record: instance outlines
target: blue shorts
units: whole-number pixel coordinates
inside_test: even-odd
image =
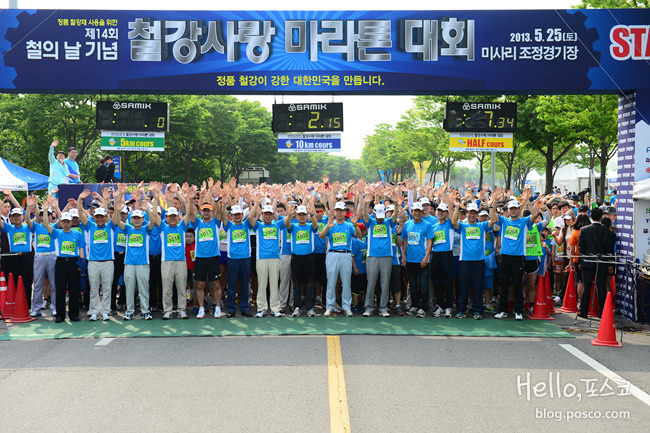
[[[483,284],[484,290],[489,290],[493,289],[493,285],[494,279],[493,275],[489,275],[491,276],[485,276],[483,279]]]

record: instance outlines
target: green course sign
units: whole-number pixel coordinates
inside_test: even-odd
[[[132,132],[102,131],[101,138],[101,150],[118,151],[164,151],[164,147],[165,133],[161,132]]]

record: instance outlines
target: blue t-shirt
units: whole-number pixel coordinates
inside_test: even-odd
[[[280,251],[280,241],[282,234],[282,227],[284,227],[284,221],[282,220],[273,221],[269,224],[257,221],[254,229],[256,232],[256,259],[279,259]]]
[[[327,239],[329,243],[328,251],[351,251],[352,245],[352,240],[355,236],[355,228],[352,223],[345,221],[341,224],[334,222],[334,226],[330,228],[327,234]]]
[[[251,246],[250,242],[249,231],[252,228],[249,219],[245,219],[239,224],[229,221],[224,225],[228,238],[228,259],[245,259],[251,257]]]
[[[143,225],[139,230],[130,225],[125,225],[125,232],[127,239],[127,244],[125,256],[125,265],[145,265],[149,264],[148,239],[151,233],[157,233],[159,230],[156,225],[150,232],[148,225]]]
[[[301,226],[297,221],[292,221],[288,232],[291,234],[291,249],[293,254],[298,255],[308,255],[313,253],[314,243],[314,237],[317,236],[316,231],[311,222],[308,222]]]
[[[518,219],[514,221],[499,215],[499,225],[501,228],[501,255],[524,256],[525,254],[525,242],[528,230],[532,229],[532,224],[529,216]]]
[[[161,255],[162,253],[162,240],[160,235],[160,231],[154,235],[153,233],[152,233],[149,238],[149,255],[153,256],[156,255]],[[148,225],[148,221],[144,223]]]
[[[388,257],[392,255],[392,240],[394,231],[396,224],[391,218],[385,218],[382,223],[378,223],[376,218],[374,216],[370,216],[368,225],[367,246],[367,255],[370,257]]]
[[[426,254],[426,241],[433,238],[432,226],[430,224],[423,220],[416,224],[414,220],[410,220],[405,223],[401,233],[402,239],[407,243],[406,256],[406,261],[413,263],[420,263],[424,258]]]
[[[352,253],[354,260],[356,266],[359,274],[364,274],[367,272],[366,268],[366,264],[367,248],[366,239],[360,240],[358,238],[354,238],[352,242]]]
[[[291,245],[292,243],[292,237],[290,232],[289,232],[284,224],[284,218],[280,218],[279,222],[282,221],[282,230],[280,235],[281,237],[281,255],[292,255]]]
[[[78,176],[80,175],[79,171],[80,172],[78,163],[75,161],[70,160],[69,158],[65,158],[64,161],[67,166],[68,166],[68,170],[70,174],[74,174]],[[74,184],[78,184],[80,181],[79,177],[75,179],[71,178],[68,178],[68,183]]]
[[[315,236],[314,241],[314,252],[323,254],[326,252],[327,242],[327,237],[322,239],[318,236]],[[317,220],[317,232],[320,233],[325,227],[328,221],[328,217],[323,216],[321,220]]]
[[[54,252],[56,251],[54,239],[43,225],[39,223],[33,223],[34,228],[35,244],[36,248],[35,251],[40,253],[47,252]]]
[[[460,261],[480,261],[485,259],[485,255],[486,233],[488,230],[489,221],[479,222],[473,224],[459,222],[459,228],[456,232],[460,234]]]
[[[7,233],[10,247],[10,252],[13,253],[32,252],[31,246],[32,242],[32,233],[34,232],[34,228],[30,229],[24,221],[20,227],[16,227],[13,225],[8,223],[4,223],[3,232]]]
[[[80,231],[72,230],[67,233],[60,229],[54,228],[51,236],[55,239],[56,256],[61,257],[79,257],[79,249],[83,249],[85,246],[85,237]]]
[[[160,227],[160,231],[159,235],[162,245],[161,254],[162,254],[161,261],[185,261],[185,235],[187,228],[185,221],[182,221],[174,227],[169,226],[166,221],[162,221]]]
[[[100,229],[95,222],[89,221],[87,225],[82,225],[83,230],[88,234],[88,245],[89,254],[87,259],[91,261],[98,261],[113,260],[114,258],[113,241],[114,236],[113,231],[114,226],[111,220]]]
[[[203,221],[202,219],[197,218],[191,226],[195,229],[196,247],[196,258],[218,257],[220,255],[219,248],[219,223],[214,217],[208,222]]]
[[[455,230],[449,219],[446,219],[444,223],[440,224],[437,220],[432,226],[433,246],[432,250],[435,252],[441,252],[452,251],[455,239]]]

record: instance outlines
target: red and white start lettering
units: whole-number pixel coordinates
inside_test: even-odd
[[[616,60],[622,61],[631,58],[634,60],[650,60],[650,26],[633,26],[619,25],[612,28],[610,32],[610,54]]]

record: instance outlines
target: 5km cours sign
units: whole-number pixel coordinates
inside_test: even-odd
[[[122,151],[164,151],[164,146],[165,132],[150,132],[102,131],[101,136],[101,150]]]

